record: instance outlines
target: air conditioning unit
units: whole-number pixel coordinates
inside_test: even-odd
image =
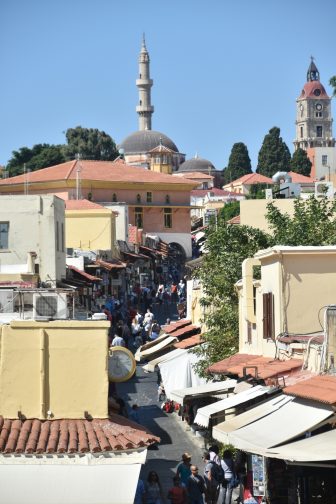
[[[4,289],[0,289],[0,313],[13,313],[14,309],[14,307],[13,290]]]
[[[324,196],[330,198],[334,197],[334,191],[333,182],[329,182],[321,181],[315,183],[315,195],[316,197],[320,197]]]
[[[43,292],[39,293],[34,293],[33,298],[33,318],[37,320],[56,319],[64,319],[68,318],[67,302],[67,298],[66,294]]]

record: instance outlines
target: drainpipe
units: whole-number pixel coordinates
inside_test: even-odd
[[[46,333],[45,329],[40,329],[40,418],[46,418],[46,364],[45,366],[46,358]]]

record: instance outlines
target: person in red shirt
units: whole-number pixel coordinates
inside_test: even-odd
[[[186,504],[188,503],[188,499],[187,492],[185,486],[182,486],[181,482],[179,477],[175,475],[173,479],[173,483],[174,483],[173,487],[169,489],[168,494],[168,499],[170,500],[171,504]]]

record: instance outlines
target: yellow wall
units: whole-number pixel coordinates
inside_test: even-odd
[[[107,418],[108,379],[107,368],[108,350],[107,335],[109,322],[81,321],[52,321],[48,322],[32,321],[12,321],[10,325],[0,326],[0,414],[8,418],[17,418],[19,410],[26,418],[46,418],[49,409],[55,419],[66,418],[83,418],[86,410],[93,418]]]
[[[65,214],[66,220],[66,248],[78,248],[84,250],[112,250],[112,256],[116,248],[115,216],[112,210],[106,209],[100,210],[66,210]]]
[[[240,203],[240,225],[248,225],[268,232],[270,231],[265,217],[267,210],[267,204],[272,201],[275,205],[282,213],[285,212],[292,216],[294,212],[294,199],[285,199],[269,200],[264,199],[260,200],[242,200]]]

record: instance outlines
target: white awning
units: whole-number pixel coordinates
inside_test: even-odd
[[[177,341],[177,338],[176,338],[172,336],[165,337],[167,338],[162,339],[154,345],[139,352],[136,352],[135,356],[135,360],[139,361],[144,358],[148,358],[149,356],[154,354],[159,351],[163,350],[163,349]]]
[[[198,375],[194,370],[194,366],[200,358],[189,350],[177,349],[181,351],[178,356],[160,363],[159,364],[162,380],[167,398],[171,400],[171,393],[172,391],[182,387],[184,388],[197,386],[205,384],[206,380]]]
[[[318,462],[336,460],[336,430],[335,429],[309,437],[299,441],[287,444],[277,448],[271,449],[266,451],[265,456],[272,458],[276,458],[296,462]]]
[[[169,351],[168,352],[150,361],[145,365],[143,366],[143,370],[147,371],[152,372],[154,371],[156,366],[160,363],[174,358],[180,355],[180,354],[186,352],[186,350],[183,352],[183,349],[176,349]]]
[[[315,403],[314,405],[304,400],[296,398],[291,398],[293,399],[272,413],[262,418],[228,434],[228,441],[237,448],[249,452],[264,455],[267,449],[271,448],[284,443],[314,429],[322,422],[333,415],[333,409],[329,406]]]
[[[211,417],[217,414],[225,412],[225,410],[229,409],[249,401],[257,397],[267,393],[269,391],[269,387],[262,386],[258,385],[240,393],[234,394],[229,397],[204,407],[198,409],[197,414],[195,418],[195,423],[201,426],[208,427],[209,423]]]
[[[228,435],[231,432],[246,426],[274,412],[288,402],[293,400],[293,397],[281,394],[266,401],[259,405],[229,419],[213,427],[212,432],[213,438],[222,443],[229,444]]]
[[[232,389],[236,386],[237,380],[232,379],[230,380],[226,380],[224,381],[207,383],[203,385],[196,387],[190,387],[182,389],[174,390],[171,393],[171,399],[180,404],[182,404],[185,397],[195,396],[207,394],[208,395],[217,392],[228,391],[226,390]]]

